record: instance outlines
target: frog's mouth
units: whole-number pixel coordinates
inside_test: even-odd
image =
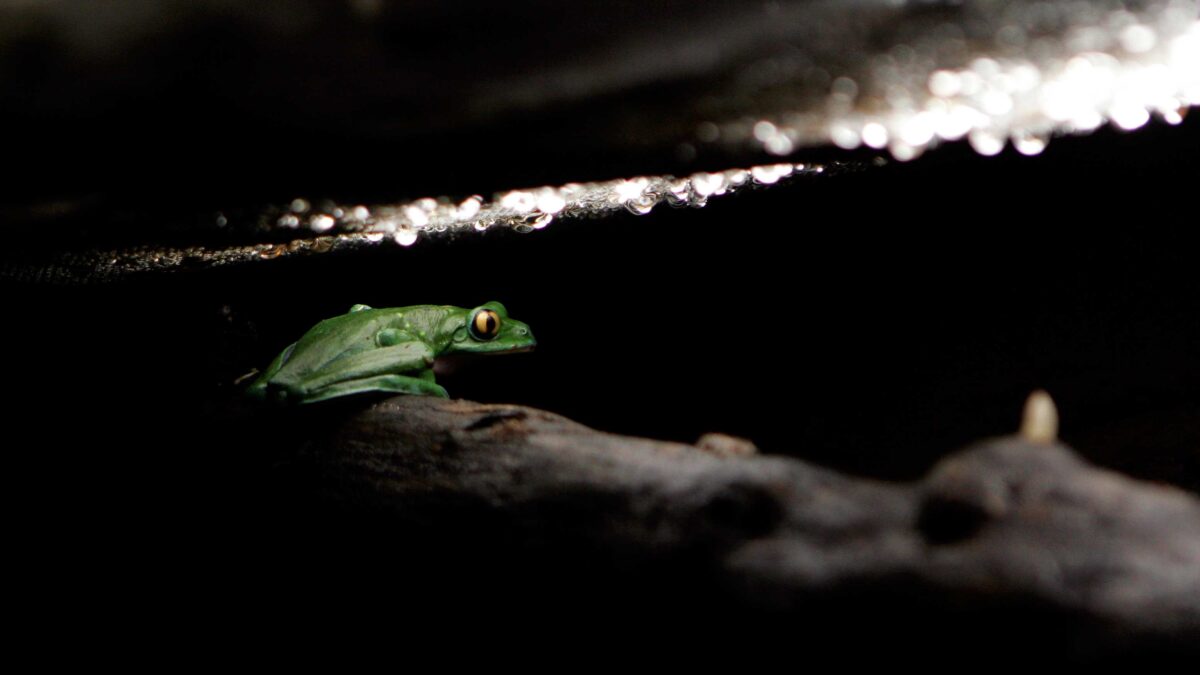
[[[478,361],[487,360],[497,355],[525,353],[535,350],[535,345],[514,348],[492,352],[470,353],[458,353],[436,357],[433,367],[434,375],[451,375],[466,367]]]

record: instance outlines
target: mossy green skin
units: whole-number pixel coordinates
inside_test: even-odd
[[[459,354],[511,353],[530,350],[537,344],[527,324],[509,318],[503,304],[490,302],[472,309],[430,305],[378,309],[356,304],[347,314],[322,321],[281,352],[246,391],[251,397],[285,403],[310,403],[337,397],[368,392],[383,392],[430,395],[448,398],[446,390],[435,382],[433,366],[437,357]]]

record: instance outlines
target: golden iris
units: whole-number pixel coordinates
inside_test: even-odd
[[[500,316],[494,311],[485,309],[477,312],[472,319],[470,323],[471,332],[473,337],[478,340],[490,340],[494,338],[499,334],[500,326]]]

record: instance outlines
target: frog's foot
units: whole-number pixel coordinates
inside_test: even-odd
[[[282,401],[286,399],[286,393],[271,384],[260,376],[244,390],[245,395],[250,398],[261,401]]]
[[[275,376],[290,357],[296,346],[295,342],[284,349],[271,363],[265,371],[260,374],[256,370],[235,380],[235,386],[252,377],[257,376],[245,391],[246,395],[253,399],[283,402],[287,398],[286,393],[271,384],[271,378]]]
[[[273,405],[283,405],[288,403],[293,400],[294,395],[290,394],[288,390],[280,386],[260,379],[248,387],[245,391],[245,395],[250,399]]]
[[[248,397],[261,400],[266,398],[266,390],[267,388],[265,382],[257,381],[248,386],[245,393]]]
[[[303,396],[297,401],[301,403],[310,403],[347,395],[378,391],[406,394],[437,396],[443,398],[450,398],[445,389],[431,380],[411,376],[390,374],[370,377],[342,382],[324,387],[319,390]]]

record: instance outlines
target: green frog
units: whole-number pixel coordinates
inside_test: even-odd
[[[536,342],[527,324],[509,318],[506,308],[499,302],[490,302],[472,309],[449,306],[425,305],[379,309],[357,304],[346,314],[322,321],[281,352],[246,391],[252,397],[286,403],[311,403],[342,396],[370,392],[428,395],[449,398],[446,390],[436,383],[433,367],[439,357],[459,355],[524,352],[534,348]]]

